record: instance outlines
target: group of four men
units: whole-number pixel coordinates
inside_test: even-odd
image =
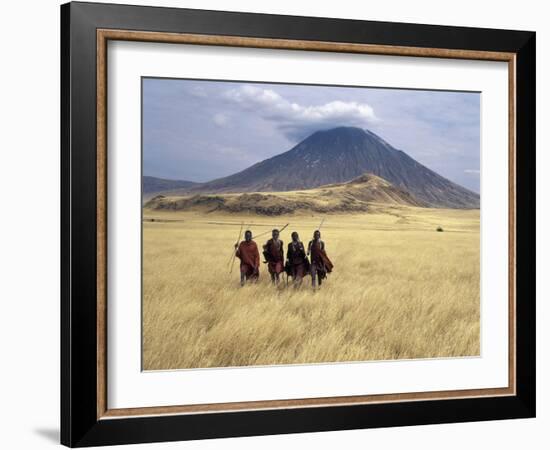
[[[273,229],[272,236],[263,247],[263,255],[271,277],[272,283],[278,285],[280,281],[282,272],[286,272],[288,276],[292,277],[294,287],[299,287],[307,274],[311,275],[313,288],[320,286],[327,273],[332,271],[333,265],[326,253],[324,243],[321,239],[321,234],[319,230],[315,231],[306,251],[296,231],[291,234],[292,240],[288,245],[286,264],[284,256],[284,245],[279,236],[279,229]],[[240,272],[241,286],[248,281],[257,281],[259,276],[260,257],[257,245],[252,239],[252,232],[248,229],[245,233],[245,240],[235,245],[236,255],[240,260]],[[307,258],[311,256],[311,262]]]

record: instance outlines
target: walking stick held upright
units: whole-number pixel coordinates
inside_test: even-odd
[[[236,256],[237,249],[235,248],[233,248],[232,258],[231,260],[230,271],[229,273],[231,274],[233,269],[234,263]],[[243,226],[244,224],[245,223],[241,222],[240,230],[235,244],[234,247],[237,246],[238,246],[239,242],[241,239]]]

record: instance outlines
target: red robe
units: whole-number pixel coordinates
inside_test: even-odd
[[[257,278],[259,274],[260,257],[257,245],[254,241],[242,241],[239,245],[235,255],[241,260],[240,268],[241,272],[245,274],[247,278]]]
[[[316,241],[312,240],[309,244],[309,250],[311,253],[311,265],[314,266],[318,270],[329,273],[332,272],[334,266],[328,257],[325,250],[323,241]]]
[[[299,242],[292,242],[288,243],[287,258],[289,266],[289,274],[295,279],[300,279],[304,277],[308,269],[309,263],[306,255],[304,246],[302,242],[298,241]]]
[[[284,271],[284,256],[283,243],[280,239],[277,244],[272,238],[266,242],[264,249],[268,256],[268,270],[270,274],[274,273],[279,274]]]

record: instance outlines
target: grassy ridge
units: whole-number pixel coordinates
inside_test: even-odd
[[[147,202],[145,206],[150,210],[191,211],[207,213],[218,212],[223,212],[269,216],[278,216],[297,213],[312,212],[324,214],[362,212],[370,211],[372,202],[414,206],[428,206],[425,202],[420,201],[406,191],[393,185],[387,181],[372,174],[364,174],[346,183],[326,185],[313,189],[294,191],[272,192],[237,193],[230,194],[174,195],[168,193],[156,197]]]
[[[370,214],[328,215],[323,229],[323,238],[336,269],[319,291],[313,293],[307,277],[301,289],[277,289],[270,285],[266,267],[262,265],[259,284],[239,288],[237,261],[230,276],[228,264],[233,243],[242,219],[256,234],[287,222],[292,223],[282,236],[286,246],[291,231],[297,230],[306,243],[319,222],[317,217],[302,215],[272,219],[258,216],[214,215],[181,212],[173,213],[145,210],[145,218],[157,218],[155,222],[144,222],[143,301],[144,370],[211,367],[466,356],[479,355],[479,211],[443,210],[377,205]],[[163,218],[179,218],[182,222],[161,222]],[[445,231],[441,234],[434,230],[441,225]]]

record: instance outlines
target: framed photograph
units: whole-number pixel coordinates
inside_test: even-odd
[[[70,447],[535,417],[535,32],[85,3],[71,3],[61,6],[62,217],[61,378],[61,441]]]

